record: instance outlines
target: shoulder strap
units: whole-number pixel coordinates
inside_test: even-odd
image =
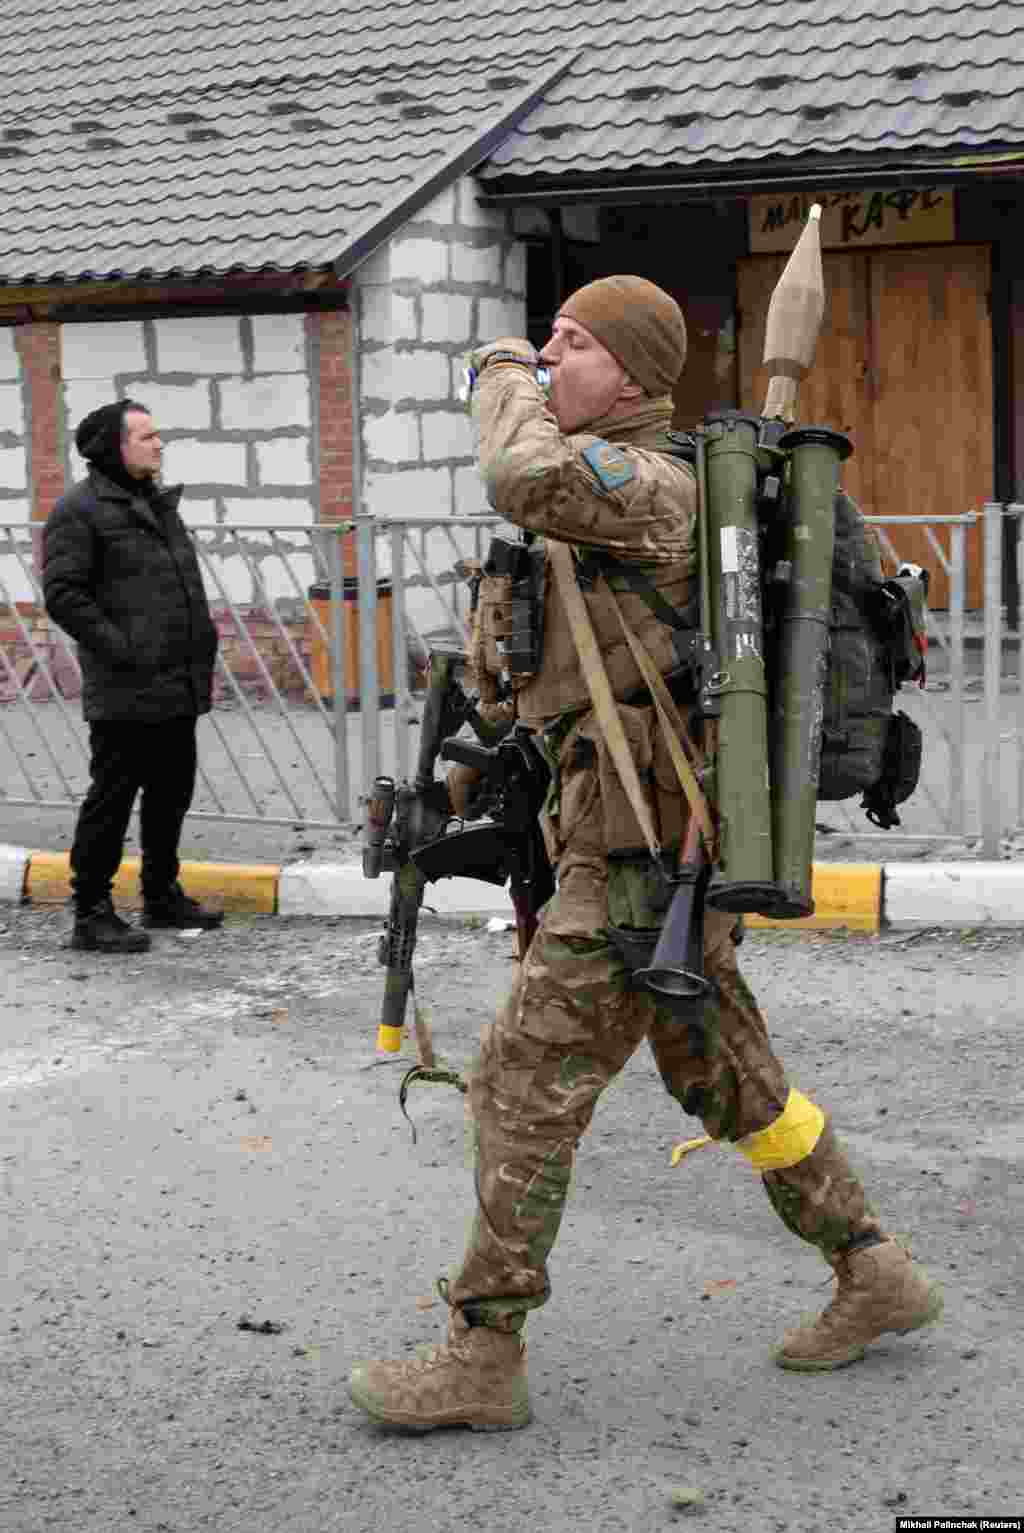
[[[551,542],[548,551],[554,575],[568,615],[571,630],[597,717],[617,770],[653,856],[657,860],[661,851],[631,752],[625,734],[583,596],[576,581],[572,553],[567,544]],[[680,740],[688,739],[687,731],[661,674],[637,637],[633,634],[611,592],[621,626],[635,660],[650,689],[679,781],[709,850],[713,855],[714,833],[710,811]]]
[[[587,608],[577,581],[570,546],[562,542],[551,541],[548,546],[548,557],[566,611],[583,672],[596,714],[614,763],[654,860],[659,862],[661,852],[648,805],[642,790],[637,769],[625,734]]]

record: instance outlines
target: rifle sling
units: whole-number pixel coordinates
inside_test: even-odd
[[[569,618],[570,627],[596,714],[615,765],[653,857],[658,861],[661,850],[607,675],[583,596],[575,577],[572,552],[567,544],[551,541],[548,549],[550,562]],[[609,586],[621,626],[635,660],[649,688],[680,784],[709,850],[714,846],[714,832],[709,808],[680,740],[688,738],[687,731],[660,672],[628,625]]]
[[[713,861],[714,837],[713,825],[707,802],[680,740],[689,739],[687,730],[664,679],[641,642],[632,631],[616,601],[615,606],[622,629],[635,661],[649,688],[659,719],[679,782],[688,801],[691,814],[699,827],[710,856]]]
[[[548,547],[548,557],[569,621],[571,631],[595,712],[614,763],[655,862],[660,862],[661,848],[612,692],[588,611],[576,579],[572,551],[566,543],[551,541]]]

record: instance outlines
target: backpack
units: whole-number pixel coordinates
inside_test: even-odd
[[[918,725],[901,710],[894,710],[895,695],[905,681],[925,681],[927,571],[903,564],[895,577],[884,579],[877,543],[857,505],[844,491],[836,493],[835,533],[818,799],[833,802],[861,794],[861,806],[872,823],[886,830],[901,823],[895,808],[916,789],[921,766],[922,736]]]

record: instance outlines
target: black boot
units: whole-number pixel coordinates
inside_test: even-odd
[[[91,905],[77,907],[71,945],[73,949],[114,953],[140,953],[150,949],[151,940],[146,933],[134,928],[118,916],[109,897],[104,897]]]
[[[223,921],[223,913],[204,909],[198,902],[186,895],[180,884],[176,883],[160,894],[144,894],[144,911],[141,924],[150,928],[162,928],[183,929],[195,928],[209,930],[219,927]]]

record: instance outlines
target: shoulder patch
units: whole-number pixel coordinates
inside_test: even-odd
[[[596,475],[605,490],[614,490],[620,488],[635,477],[636,471],[620,449],[603,440],[597,440],[589,447],[583,450],[582,455]]]

